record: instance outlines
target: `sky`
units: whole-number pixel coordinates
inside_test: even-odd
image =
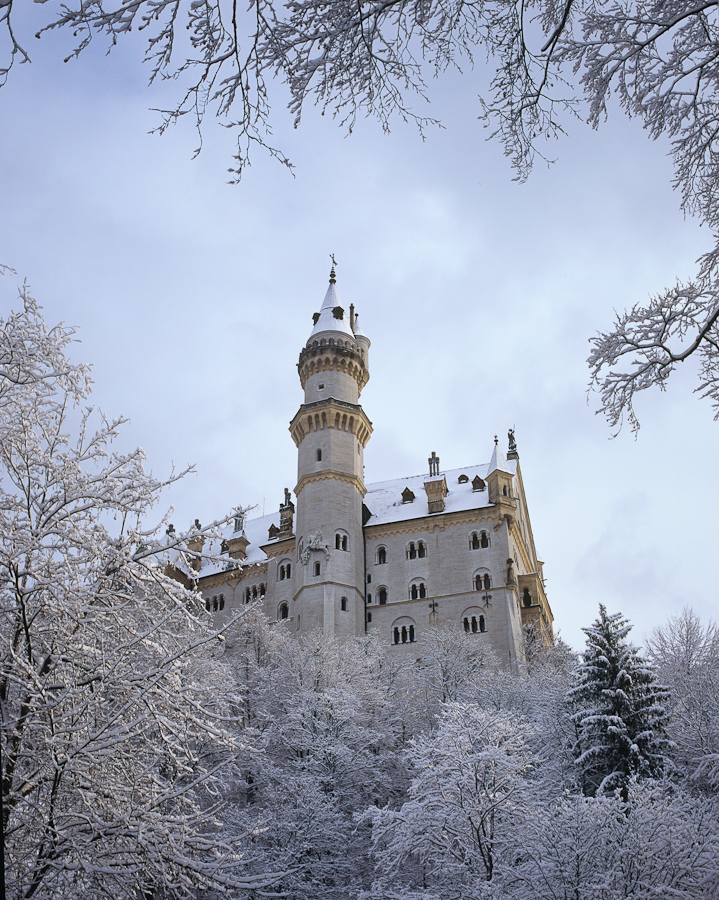
[[[665,145],[650,140],[639,124],[616,109],[596,132],[581,121],[567,121],[567,135],[547,148],[554,164],[538,163],[527,183],[517,183],[508,161],[478,120],[482,72],[451,73],[431,84],[431,106],[418,109],[443,121],[422,140],[413,126],[396,121],[390,133],[361,118],[350,137],[330,118],[309,109],[296,130],[277,87],[274,139],[295,164],[293,174],[258,150],[239,185],[228,185],[233,136],[211,119],[205,124],[202,153],[193,159],[198,137],[185,120],[161,136],[150,133],[176,84],[149,86],[135,38],[106,55],[100,44],[65,65],[69,35],[32,36],[45,6],[20,23],[33,63],[15,67],[0,94],[0,261],[17,270],[0,278],[0,316],[17,307],[18,289],[26,280],[50,323],[61,321],[78,329],[72,359],[93,364],[94,405],[130,420],[118,442],[121,450],[140,445],[158,477],[192,464],[194,471],[162,495],[177,527],[220,518],[239,505],[255,507],[252,516],[275,510],[296,481],[296,450],[287,427],[303,398],[295,365],[326,291],[331,252],[337,260],[337,289],[346,308],[353,302],[370,342],[370,380],[360,400],[375,429],[365,455],[367,483],[422,473],[433,450],[447,470],[489,461],[495,433],[506,451],[508,429],[514,427],[536,544],[557,629],[578,650],[601,602],[633,622],[635,643],[688,605],[706,621],[716,614],[715,588],[707,574],[714,552],[719,486],[713,463],[719,430],[710,405],[695,394],[697,365],[690,360],[663,392],[647,392],[636,404],[642,427],[636,439],[627,427],[614,438],[587,386],[589,339],[620,311],[694,274],[696,258],[711,246],[711,234],[681,213]]]

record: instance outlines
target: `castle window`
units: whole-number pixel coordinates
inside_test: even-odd
[[[339,550],[340,548],[341,540],[341,536],[340,534],[336,534],[336,538],[335,543],[336,544],[335,549]]]
[[[417,546],[417,552],[418,558],[426,558],[426,546],[424,542],[420,541]]]
[[[503,494],[504,496],[508,496],[508,490],[506,485],[504,485],[503,488]]]
[[[410,542],[407,552],[407,559],[415,559],[417,554],[416,549],[414,542]]]
[[[489,538],[486,532],[482,531],[480,538],[480,544],[481,548],[485,548],[489,547]]]
[[[485,484],[483,480],[479,476],[475,476],[475,477],[472,481],[472,485],[473,491],[483,491],[485,488]]]
[[[335,539],[335,547],[337,550],[348,551],[348,539],[347,535],[337,533]]]
[[[244,596],[244,600],[245,604],[249,604],[251,596],[250,589],[249,587],[245,589]]]
[[[372,622],[372,614],[373,613],[369,612],[367,614],[367,622],[370,623]]]
[[[348,601],[347,597],[342,597],[341,600],[341,611],[347,611],[348,607]]]
[[[414,620],[408,617],[404,617],[396,620],[392,627],[391,631],[392,643],[396,645],[416,642],[416,626]]]
[[[266,587],[265,583],[261,583],[260,586],[259,594],[260,598],[264,598],[266,593]]]
[[[476,532],[473,532],[471,536],[469,545],[471,550],[475,550],[480,548],[480,541],[479,537]]]
[[[485,573],[481,573],[476,576],[475,581],[475,587],[477,591],[487,590],[491,588],[491,578],[489,574]]]
[[[278,619],[280,620],[284,620],[288,618],[289,612],[288,606],[286,603],[282,603],[279,608],[279,612]]]
[[[367,604],[371,604],[372,602],[372,595],[371,593],[367,593],[367,597],[366,600]]]
[[[218,609],[218,600],[217,596],[213,596],[212,600],[213,608],[213,612],[216,612]]]
[[[476,607],[468,608],[463,614],[462,622],[465,633],[470,634],[486,633],[486,620],[480,609]]]
[[[424,599],[427,595],[425,582],[414,582],[410,587],[410,599],[416,600],[417,599]]]
[[[340,548],[344,551],[348,551],[348,538],[345,534],[342,538],[342,548]]]
[[[385,605],[387,602],[387,589],[383,587],[378,590],[378,601],[379,605]]]
[[[484,586],[485,590],[487,590],[491,588],[491,579],[489,574],[485,574],[484,577]]]
[[[318,577],[321,573],[321,566],[320,562],[315,562],[314,565],[314,575]]]
[[[385,547],[380,547],[377,549],[376,560],[376,564],[386,564],[387,560],[387,553]]]
[[[367,583],[370,584],[372,580],[372,578],[371,574],[367,574]]]
[[[523,606],[527,608],[532,606],[532,601],[531,594],[529,588],[525,587],[523,590],[523,599],[522,597]]]
[[[321,461],[322,459],[322,450],[318,448],[316,452],[316,459],[317,461]]]
[[[219,610],[224,610],[225,606],[225,602],[224,595],[222,594],[220,595],[219,596]]]
[[[407,487],[403,490],[402,495],[402,503],[409,503],[413,502],[415,498],[415,494]]]
[[[206,598],[205,603],[206,608],[207,612],[210,612],[211,606],[211,602],[210,598]]]

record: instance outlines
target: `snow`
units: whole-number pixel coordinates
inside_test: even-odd
[[[340,320],[334,316],[333,309],[342,306],[335,284],[330,283],[321,308],[319,318],[310,335],[310,340],[322,333],[329,332],[338,332],[347,336],[354,342],[355,336],[350,328],[349,313],[347,310]]]
[[[495,444],[493,452],[488,469],[488,474],[497,470],[514,474],[516,467],[511,467],[502,450]]]

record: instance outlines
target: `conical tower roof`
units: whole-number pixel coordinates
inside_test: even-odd
[[[322,333],[336,333],[354,339],[354,335],[350,326],[349,315],[342,306],[336,286],[334,265],[330,274],[330,282],[323,303],[312,331],[308,343]]]
[[[503,452],[495,441],[492,455],[487,472],[488,475],[497,470],[505,472],[514,475],[514,471],[509,465]]]

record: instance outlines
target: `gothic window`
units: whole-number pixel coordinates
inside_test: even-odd
[[[289,612],[288,606],[286,603],[282,603],[279,608],[279,612],[278,619],[280,620],[284,620],[288,618]]]
[[[376,560],[377,564],[386,564],[387,560],[387,553],[385,547],[380,547],[377,549]]]
[[[322,459],[322,450],[318,448],[316,452],[316,459],[317,461],[321,461]]]
[[[423,541],[420,541],[417,546],[417,552],[418,558],[426,558],[426,546]]]
[[[348,607],[348,601],[347,597],[342,597],[341,600],[341,611],[347,611]]]
[[[378,591],[378,601],[379,605],[385,605],[387,602],[387,590],[385,587],[381,587]]]
[[[321,566],[320,562],[315,562],[314,565],[314,575],[318,577],[321,573]]]

